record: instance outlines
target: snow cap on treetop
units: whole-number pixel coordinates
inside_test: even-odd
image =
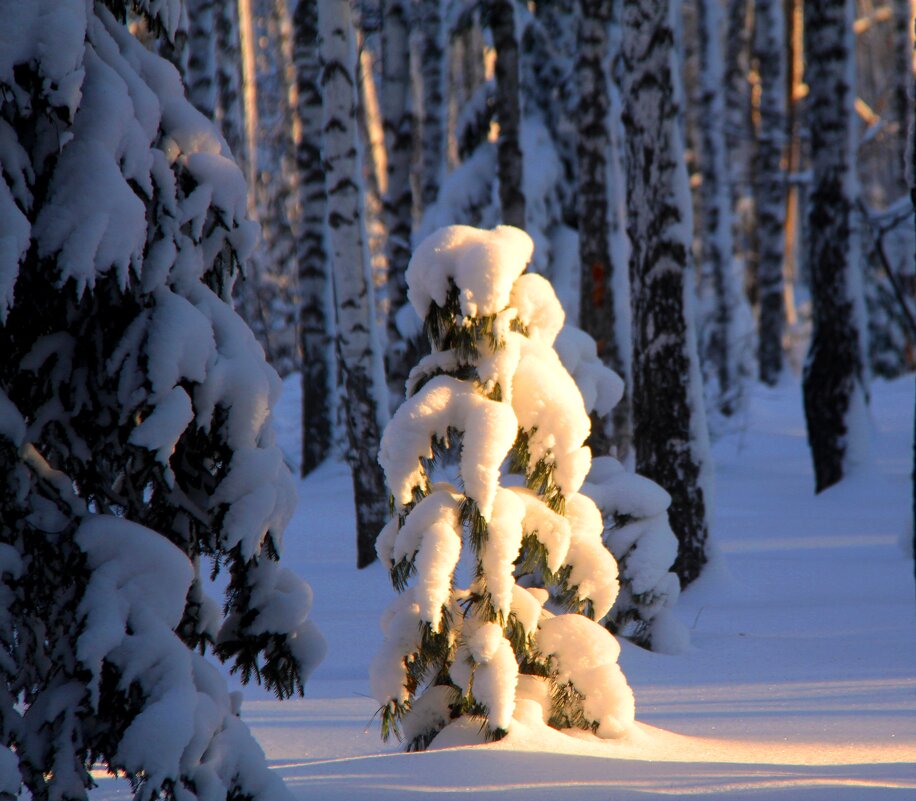
[[[512,286],[531,260],[534,247],[531,237],[520,229],[510,226],[499,226],[489,231],[462,225],[454,225],[442,229],[426,238],[414,252],[407,269],[408,298],[419,316],[425,319],[432,301],[441,306],[446,305],[450,278],[458,288],[462,314],[475,317],[495,314],[509,305]]]

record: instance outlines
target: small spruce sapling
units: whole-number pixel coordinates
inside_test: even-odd
[[[676,653],[685,649],[689,637],[687,630],[670,611],[680,594],[680,583],[671,569],[677,555],[677,540],[669,524],[667,511],[672,499],[665,490],[646,477],[627,471],[617,459],[608,456],[595,458],[581,491],[596,503],[604,520],[604,543],[618,562],[620,591],[611,610],[602,622],[614,634],[656,651]],[[608,417],[623,395],[623,381],[598,358],[596,344],[592,336],[568,324],[560,331],[555,347],[564,366],[572,376],[582,394],[587,411],[602,420]]]
[[[563,311],[548,281],[535,274],[522,274],[533,253],[532,239],[522,231],[505,225],[489,231],[453,225],[428,237],[415,252],[407,272],[409,301],[423,321],[432,348],[408,377],[407,397],[383,435],[380,457],[392,495],[392,518],[378,539],[377,550],[400,594],[383,617],[384,642],[371,667],[372,691],[381,704],[382,736],[404,735],[408,749],[424,749],[452,720],[476,721],[488,739],[499,739],[510,729],[517,704],[535,702],[544,721],[555,728],[583,728],[606,738],[622,735],[634,720],[634,698],[616,662],[620,646],[597,622],[612,606],[618,591],[616,562],[600,541],[604,523],[594,502],[579,492],[592,460],[584,444],[590,425],[581,394],[552,346],[563,324]],[[434,471],[449,458],[455,459],[456,481],[434,481]]]

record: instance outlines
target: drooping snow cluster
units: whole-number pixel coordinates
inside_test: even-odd
[[[275,562],[295,503],[294,483],[273,440],[270,417],[281,383],[228,299],[234,276],[253,246],[258,230],[246,217],[246,185],[219,132],[188,103],[176,69],[140,44],[118,20],[127,4],[58,0],[0,1],[0,366],[0,594],[6,597],[0,633],[5,695],[0,707],[12,761],[14,795],[21,780],[33,795],[80,798],[91,784],[89,756],[126,771],[141,797],[223,798],[228,794],[279,799],[285,791],[264,771],[262,755],[237,718],[238,705],[197,650],[210,648],[247,678],[256,677],[281,696],[295,693],[322,654],[323,642],[308,617],[310,589]],[[131,5],[154,28],[173,33],[182,7],[178,0],[146,0]],[[229,573],[224,609],[207,595],[210,569]]]
[[[544,684],[544,718],[559,728],[575,726],[618,737],[633,721],[633,697],[616,665],[616,643],[581,663],[576,654],[585,639],[604,644],[614,638],[589,618],[600,619],[611,609],[617,594],[617,563],[602,543],[603,520],[595,503],[579,491],[589,470],[588,417],[580,392],[552,346],[563,324],[563,311],[546,279],[522,272],[532,255],[532,240],[520,230],[504,226],[488,231],[453,225],[430,236],[417,248],[407,273],[409,297],[430,338],[432,352],[415,367],[408,381],[408,397],[384,432],[380,456],[393,497],[395,515],[378,538],[377,549],[401,594],[382,619],[385,641],[371,667],[372,690],[382,705],[383,734],[402,725],[410,748],[424,748],[449,721],[466,715],[483,717],[490,736],[502,736],[511,726],[520,675]],[[457,480],[433,482],[435,468],[456,455]],[[468,587],[457,587],[463,561],[470,571]]]
[[[597,505],[604,520],[604,543],[614,556],[619,566],[620,591],[612,609],[603,621],[614,633],[657,651],[678,652],[686,646],[688,635],[682,624],[668,611],[681,593],[678,578],[670,569],[677,555],[677,540],[669,525],[667,511],[672,499],[663,488],[645,477],[626,471],[621,463],[612,456],[592,459],[590,471],[580,491]],[[623,384],[620,378],[598,358],[594,340],[580,329],[566,325],[558,336],[556,347],[562,361],[576,382],[585,400],[587,410],[606,417],[623,395]]]

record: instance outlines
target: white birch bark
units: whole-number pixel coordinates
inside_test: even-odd
[[[497,160],[502,223],[525,229],[525,197],[523,189],[523,167],[520,137],[521,133],[521,118],[519,92],[519,48],[517,40],[513,0],[492,0],[489,9],[489,21],[495,49],[496,113],[499,126],[499,136],[497,144]]]
[[[247,155],[245,140],[244,118],[242,104],[242,70],[238,7],[238,2],[229,1],[219,4],[216,21],[217,59],[217,76],[218,99],[216,113],[223,134],[236,160],[244,166]]]
[[[808,206],[808,258],[813,308],[813,331],[803,377],[803,392],[809,444],[812,452],[817,493],[835,484],[846,474],[850,463],[859,459],[865,438],[867,392],[864,380],[863,335],[860,263],[856,257],[857,242],[854,206],[856,189],[854,136],[855,114],[854,56],[852,27],[853,1],[838,3],[825,0],[808,0],[804,6],[807,100],[813,178]]]
[[[612,19],[612,0],[581,0],[580,5],[576,82],[579,88],[577,154],[577,208],[580,270],[580,326],[596,340],[599,358],[626,381],[629,363],[618,335],[619,326],[617,289],[620,283],[617,273],[626,271],[627,265],[614,259],[621,254],[612,248],[609,200],[612,150],[610,109],[611,103],[608,82],[609,27]],[[609,442],[604,442],[593,421],[592,447],[606,450],[608,444],[614,446],[618,459],[627,456],[631,435],[629,415],[629,392],[627,391],[613,411],[613,432]]]
[[[691,206],[679,115],[680,104],[672,4],[667,0],[650,0],[625,5],[623,15],[623,49],[629,231],[631,246],[630,267],[633,319],[633,419],[637,471],[657,482],[673,496],[668,518],[680,544],[675,569],[683,586],[697,578],[707,560],[709,481],[708,441],[695,334],[692,327]]]
[[[283,377],[296,369],[298,362],[295,240],[292,231],[294,221],[290,214],[296,179],[293,169],[291,99],[293,90],[291,24],[286,0],[253,0],[254,80],[254,182],[252,189],[262,236],[246,285],[240,288],[247,315],[273,366]]]
[[[750,0],[727,0],[724,71],[723,79],[725,94],[725,132],[731,170],[731,185],[735,204],[743,193],[748,181],[748,159],[750,136],[750,88],[748,78],[750,66],[750,37],[752,9]]]
[[[715,379],[715,407],[724,416],[732,415],[742,404],[742,383],[739,360],[742,332],[738,323],[744,298],[733,264],[732,197],[725,132],[725,96],[723,80],[723,64],[720,45],[721,23],[718,0],[696,0],[700,81],[700,168],[702,179],[700,188],[701,234],[701,290],[708,299],[711,312],[704,331],[703,354]]]
[[[913,12],[911,0],[893,0],[894,48],[893,91],[893,116],[898,126],[897,144],[898,150],[898,166],[905,164],[907,153],[907,141],[910,128],[913,122],[913,106],[910,95],[913,91]]]
[[[325,234],[325,222],[327,206],[321,155],[322,107],[318,45],[318,0],[299,0],[294,13],[294,59],[298,92],[296,109],[298,136],[296,144],[296,164],[299,175],[298,190],[299,224],[297,228],[297,256],[300,305],[299,312],[299,343],[301,355],[302,409],[302,453],[301,474],[305,476],[326,458],[331,448],[333,428],[333,405],[335,365],[332,355],[330,314],[331,308],[330,279]]]
[[[786,56],[785,23],[781,0],[755,0],[755,55],[760,81],[760,126],[755,142],[754,203],[757,237],[757,295],[759,304],[758,345],[759,377],[765,384],[776,385],[782,372],[782,341],[785,322],[783,268],[786,207],[786,178],[781,165],[786,139]]]
[[[406,270],[411,254],[412,214],[413,196],[410,178],[413,127],[413,117],[409,102],[410,88],[410,5],[404,0],[383,0],[383,17],[381,37],[383,63],[382,104],[387,162],[387,190],[383,199],[383,211],[387,235],[386,256],[388,271],[386,284],[388,303],[386,367],[390,391],[395,398],[404,397],[404,386],[410,367],[405,359],[406,347],[396,326],[396,314],[406,303]]]
[[[187,0],[189,23],[188,46],[188,68],[187,91],[189,101],[210,120],[214,118],[217,105],[217,88],[216,71],[217,49],[216,22],[217,9],[215,0]]]
[[[422,99],[420,129],[420,151],[421,170],[419,178],[420,197],[417,204],[419,213],[436,202],[444,175],[446,152],[446,46],[442,2],[438,0],[417,0],[420,49],[419,55]]]
[[[362,172],[356,117],[355,55],[349,0],[322,0],[319,9],[321,80],[323,111],[322,139],[328,210],[327,233],[331,257],[337,330],[336,344],[347,397],[346,417],[349,446],[347,455],[352,474],[357,523],[357,566],[362,567],[375,560],[374,540],[387,518],[387,499],[383,475],[377,460],[381,429],[386,421],[384,377],[374,315],[374,298],[365,228],[361,179]]]

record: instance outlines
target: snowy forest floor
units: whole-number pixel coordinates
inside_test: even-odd
[[[368,697],[368,663],[381,641],[378,618],[394,593],[380,565],[357,573],[349,476],[343,463],[328,463],[301,484],[299,509],[286,534],[284,562],[308,580],[315,591],[314,618],[328,639],[328,656],[307,684],[305,700],[277,702],[256,689],[246,688],[243,716],[294,794],[303,799],[366,801],[399,798],[601,801],[679,797],[851,801],[916,798],[916,610],[912,562],[904,545],[909,535],[913,379],[874,383],[872,402],[873,447],[870,459],[838,486],[815,498],[798,382],[789,378],[778,389],[755,389],[748,414],[715,445],[716,487],[712,533],[717,556],[703,578],[682,597],[676,611],[691,630],[691,650],[679,656],[652,654],[624,642],[620,663],[635,693],[638,725],[622,742],[562,735],[542,726],[517,724],[507,739],[495,745],[446,748],[419,754],[401,754],[397,743],[381,743],[375,701]],[[277,417],[280,441],[292,451],[296,442],[297,387],[290,380]],[[123,784],[101,776],[93,798],[113,798],[129,792]]]

